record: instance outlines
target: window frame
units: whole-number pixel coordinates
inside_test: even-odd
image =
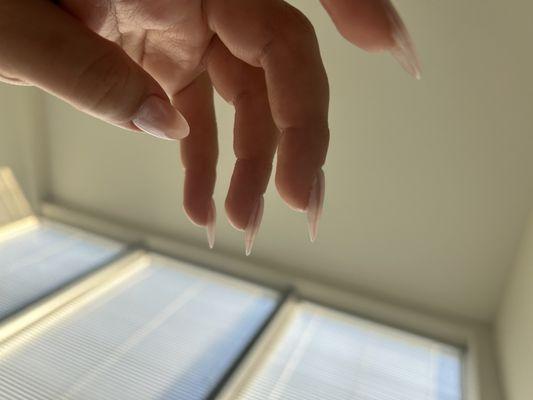
[[[42,208],[43,218],[27,217],[0,228],[0,237],[38,222],[39,220],[66,224],[103,236],[129,243],[141,241],[145,244],[122,259],[88,277],[84,282],[89,285],[98,283],[106,273],[114,273],[123,268],[128,268],[123,263],[136,265],[130,257],[147,257],[143,248],[169,257],[254,283],[285,293],[286,297],[264,331],[259,334],[224,379],[224,383],[210,398],[229,399],[232,387],[244,379],[251,364],[257,362],[265,348],[276,335],[276,328],[298,300],[312,302],[366,319],[465,349],[463,361],[463,376],[464,400],[501,400],[491,330],[487,324],[456,318],[436,315],[402,306],[356,293],[349,292],[275,269],[266,269],[254,264],[247,259],[212,252],[206,249],[150,233],[144,233],[137,228],[111,222],[103,218],[88,215],[50,203],[44,203]],[[79,295],[81,289],[75,283],[61,291],[58,299],[45,299],[32,307],[27,316],[21,320],[16,316],[0,324],[0,341],[44,315],[51,306],[60,306],[60,303]]]

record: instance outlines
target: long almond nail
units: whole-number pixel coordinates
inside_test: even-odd
[[[413,41],[404,23],[393,5],[389,2],[387,2],[387,9],[392,28],[392,34],[395,44],[395,45],[390,51],[392,55],[405,70],[416,79],[421,79],[421,68],[419,59],[417,55]]]
[[[254,207],[250,216],[248,224],[245,230],[245,250],[246,256],[250,256],[254,243],[255,239],[261,223],[264,209],[264,200],[263,196],[260,196]]]
[[[211,249],[213,249],[215,242],[216,214],[216,207],[214,201],[215,200],[211,200],[210,206],[208,212],[207,223],[206,228],[207,238],[210,250]]]
[[[182,139],[188,135],[190,130],[189,126],[183,115],[168,102],[157,96],[153,95],[146,99],[137,112],[132,121],[138,128],[151,135],[160,139],[175,140]]]
[[[314,184],[310,193],[308,206],[307,211],[309,235],[312,243],[317,239],[319,223],[322,214],[323,208],[325,188],[325,178],[324,173],[321,169],[317,174]]]

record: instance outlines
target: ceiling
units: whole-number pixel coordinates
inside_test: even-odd
[[[303,10],[316,26],[332,89],[330,155],[325,169],[327,186],[325,209],[317,243],[308,243],[305,217],[284,206],[272,186],[267,193],[264,219],[252,257],[266,268],[283,268],[359,292],[424,309],[484,320],[492,319],[507,270],[512,261],[533,196],[533,121],[531,117],[533,54],[530,50],[533,27],[530,21],[533,4],[517,0],[512,15],[509,4],[490,0],[436,2],[407,0],[398,5],[418,45],[424,71],[422,81],[413,81],[386,55],[367,55],[342,41],[318,1],[300,0],[292,2]],[[47,135],[47,193],[58,202],[139,225],[184,240],[205,244],[205,231],[190,224],[180,208],[182,175],[176,144],[124,132],[83,115],[49,96],[45,98],[46,123],[41,132]],[[221,211],[234,160],[231,147],[232,110],[217,100],[221,150],[215,202]],[[243,234],[234,230],[219,211],[216,250],[243,256]]]

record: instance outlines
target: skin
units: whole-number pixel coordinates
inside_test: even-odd
[[[271,174],[273,158],[277,150],[276,186],[280,195],[291,208],[306,211],[317,173],[325,162],[329,139],[328,118],[329,88],[312,24],[297,9],[280,0],[64,0],[54,3],[46,0],[0,0],[0,79],[9,83],[35,85],[63,99],[79,109],[110,123],[135,131],[140,131],[131,121],[146,97],[154,94],[168,101],[184,115],[190,125],[190,133],[181,143],[181,157],[185,169],[184,208],[191,220],[199,225],[206,225],[216,178],[217,134],[213,105],[213,88],[235,108],[234,150],[237,159],[226,202],[226,212],[231,223],[238,229],[245,229],[257,200],[265,191]],[[395,46],[394,27],[390,19],[392,7],[388,0],[321,0],[339,31],[347,40],[368,51],[390,50]]]

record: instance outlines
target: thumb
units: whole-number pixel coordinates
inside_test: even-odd
[[[188,135],[189,127],[184,117],[173,107],[161,86],[142,68],[136,63],[118,46],[93,32],[71,16],[50,2],[43,0],[13,0],[1,2],[0,8],[0,74],[35,85],[63,99],[80,110],[113,124],[132,130],[142,130],[157,137],[171,139],[180,139]]]

